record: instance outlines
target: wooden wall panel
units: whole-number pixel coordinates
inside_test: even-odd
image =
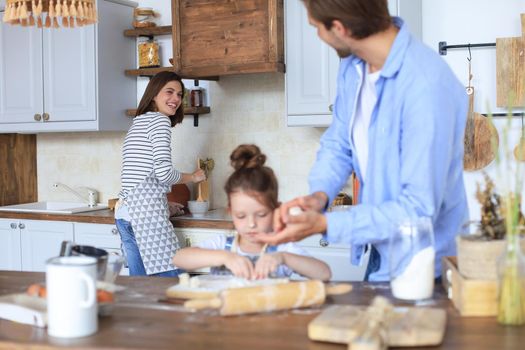
[[[10,134],[0,134],[0,205],[9,205],[37,201],[37,173],[36,150],[36,135]]]

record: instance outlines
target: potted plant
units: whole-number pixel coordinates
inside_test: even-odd
[[[476,197],[481,206],[481,220],[467,223],[464,227],[464,233],[468,233],[456,237],[458,260],[458,268],[461,274],[466,278],[482,280],[496,280],[498,276],[497,269],[497,260],[504,252],[506,245],[505,211],[501,196],[495,192],[495,184],[485,172],[484,175],[485,188],[481,188],[480,183],[477,184]],[[521,240],[522,249],[525,249],[525,240]],[[474,225],[475,233],[470,233],[469,230]],[[523,220],[523,215],[519,212],[520,219]]]

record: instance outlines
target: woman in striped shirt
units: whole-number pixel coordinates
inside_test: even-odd
[[[192,173],[182,173],[173,167],[171,156],[171,128],[183,120],[183,108],[180,108],[183,100],[184,86],[179,76],[172,72],[161,72],[154,76],[150,81],[139,104],[133,123],[126,136],[123,147],[123,157],[121,183],[118,207],[115,214],[116,224],[119,231],[131,275],[177,276],[178,272],[171,262],[172,257],[181,246],[170,221],[166,193],[170,192],[172,185],[178,183],[200,182],[206,178],[201,168]]]

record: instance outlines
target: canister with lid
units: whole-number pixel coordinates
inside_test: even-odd
[[[139,68],[143,68],[160,67],[159,45],[155,39],[151,38],[139,38],[140,41],[138,45]]]
[[[200,86],[196,86],[191,88],[190,89],[190,103],[192,107],[202,107],[203,105],[203,88],[199,87]]]

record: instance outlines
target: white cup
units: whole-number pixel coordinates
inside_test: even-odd
[[[94,257],[76,256],[50,258],[46,263],[46,276],[48,319],[48,334],[53,337],[70,338],[87,336],[96,332],[98,327],[98,321],[96,295],[96,275],[97,261]]]

